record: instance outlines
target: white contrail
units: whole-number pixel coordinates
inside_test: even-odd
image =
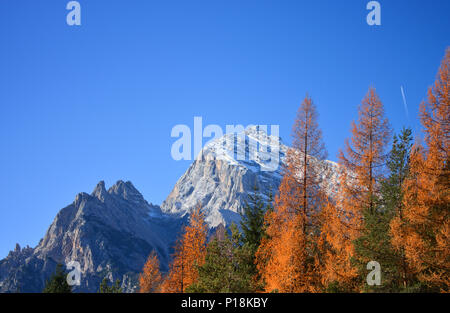
[[[403,87],[404,86],[400,86],[402,96],[405,110],[408,120],[409,120],[409,114],[406,100],[405,93]]]

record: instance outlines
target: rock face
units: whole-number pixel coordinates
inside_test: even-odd
[[[0,261],[0,292],[40,292],[44,288],[46,279],[50,277],[58,263],[66,264],[73,260],[79,262],[81,267],[81,285],[73,287],[73,291],[96,292],[103,277],[107,277],[112,280],[120,279],[124,290],[130,292],[135,290],[137,285],[137,275],[142,269],[147,257],[152,250],[157,251],[161,262],[162,270],[166,270],[170,255],[169,249],[173,244],[184,220],[162,214],[159,207],[148,203],[130,182],[119,181],[107,191],[104,182],[100,182],[91,194],[83,193],[78,194],[73,203],[61,210],[55,218],[44,237],[34,249],[28,247],[23,249],[18,246],[4,259]]]
[[[81,285],[73,288],[76,292],[96,292],[102,279],[107,276],[111,281],[121,279],[123,291],[132,292],[136,290],[138,274],[142,269],[148,255],[153,249],[158,253],[162,270],[167,271],[171,249],[182,226],[187,223],[188,214],[197,203],[201,204],[206,214],[206,220],[212,230],[217,227],[221,233],[225,232],[225,226],[239,221],[243,204],[249,193],[253,192],[255,185],[266,195],[270,191],[276,193],[282,177],[282,169],[288,149],[277,136],[270,136],[263,130],[258,127],[251,127],[238,134],[228,134],[207,144],[197,159],[179,180],[170,194],[160,207],[148,203],[130,182],[119,181],[107,191],[104,182],[99,182],[91,194],[83,193],[78,194],[73,203],[61,210],[55,218],[44,237],[35,248],[17,246],[6,258],[0,261],[0,292],[40,292],[44,288],[46,279],[50,277],[58,263],[67,264],[72,261],[79,262],[81,269]],[[322,183],[330,193],[337,188],[338,171],[335,162],[310,160],[322,175]]]
[[[221,224],[228,225],[232,222],[239,222],[243,203],[249,193],[253,192],[255,185],[264,193],[271,191],[275,194],[281,181],[282,175],[282,167],[286,160],[286,155],[288,148],[279,137],[268,135],[264,130],[257,126],[251,126],[241,133],[235,134],[228,134],[207,144],[201,152],[202,157],[198,157],[176,184],[172,191],[161,206],[163,212],[175,214],[182,216],[189,212],[197,203],[201,204],[206,213],[206,220],[210,227],[216,227]],[[318,172],[322,173],[322,181],[329,193],[337,188],[338,167],[336,163],[329,161],[310,160],[314,165],[320,168]]]

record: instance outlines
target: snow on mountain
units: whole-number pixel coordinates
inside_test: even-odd
[[[189,212],[197,203],[201,204],[206,214],[206,220],[210,227],[216,227],[221,224],[228,225],[232,222],[240,221],[240,215],[244,201],[249,193],[253,192],[255,185],[263,194],[276,193],[282,177],[282,171],[288,149],[279,137],[267,134],[265,130],[257,126],[250,126],[244,132],[227,134],[210,142],[203,148],[198,157],[178,181],[170,194],[161,206],[163,212],[174,214],[182,216]],[[323,174],[322,181],[330,193],[337,188],[337,164],[331,161],[318,161],[314,159],[310,161],[320,168]]]
[[[111,280],[120,279],[124,290],[129,292],[136,291],[138,274],[141,270],[149,253],[154,250],[158,253],[163,271],[167,269],[172,248],[181,228],[186,223],[189,211],[199,202],[206,213],[206,220],[211,228],[220,227],[239,221],[243,204],[249,193],[253,192],[255,185],[266,196],[270,191],[275,194],[282,179],[282,169],[288,149],[277,136],[269,136],[261,127],[253,126],[238,134],[227,134],[208,143],[202,150],[199,156],[178,181],[169,195],[160,208],[147,202],[131,182],[119,181],[106,191],[104,182],[99,182],[91,194],[79,193],[71,204],[59,211],[43,238],[35,248],[17,246],[6,258],[0,261],[0,292],[40,292],[58,263],[66,264],[71,261],[79,261],[81,268],[81,285],[75,287],[73,291],[96,292],[103,277],[107,277]],[[312,165],[319,167],[323,185],[330,194],[337,188],[338,165],[330,161],[319,161],[311,158]]]

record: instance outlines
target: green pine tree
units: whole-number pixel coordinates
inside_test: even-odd
[[[258,192],[258,187],[255,185],[253,193],[248,195],[248,200],[245,200],[243,210],[243,214],[241,214],[241,226],[243,233],[243,241],[249,244],[249,246],[256,251],[256,250],[260,243],[261,239],[263,235],[264,217],[266,207],[264,202],[261,196]]]
[[[408,128],[404,128],[399,135],[394,136],[393,141],[393,145],[387,164],[389,172],[389,176],[386,180],[382,182],[382,186],[381,193],[382,191],[383,206],[388,210],[392,211],[392,214],[396,214],[401,210],[403,194],[402,191],[402,185],[409,172],[409,157],[412,146],[412,131]]]
[[[67,282],[67,274],[63,269],[63,265],[61,264],[57,264],[56,269],[54,273],[51,277],[46,283],[45,287],[42,292],[45,293],[71,293],[72,289]]]
[[[405,263],[404,255],[394,250],[391,244],[390,223],[393,217],[401,213],[402,203],[402,185],[405,178],[408,174],[409,156],[412,145],[412,139],[411,130],[408,128],[402,130],[398,136],[394,136],[393,145],[388,159],[387,166],[389,173],[388,177],[382,181],[380,195],[375,199],[377,204],[376,209],[372,211],[368,208],[363,212],[364,224],[364,229],[360,238],[355,241],[355,249],[356,255],[355,262],[361,274],[361,280],[364,286],[362,289],[367,292],[398,292],[403,290],[405,286],[403,284],[406,278],[403,274],[403,267]],[[366,267],[368,262],[373,260],[378,262],[381,267],[381,286],[368,286],[366,282],[366,277],[369,272]]]
[[[248,200],[244,201],[243,213],[241,216],[242,237],[243,249],[249,250],[251,257],[248,259],[249,263],[245,266],[249,268],[249,273],[253,278],[252,289],[254,292],[263,290],[263,287],[257,283],[262,281],[259,276],[259,273],[256,267],[255,260],[255,254],[261,242],[262,238],[266,236],[264,217],[267,211],[273,210],[273,197],[272,192],[269,193],[267,202],[264,201],[256,184],[252,193],[248,195]]]
[[[105,277],[102,281],[99,288],[99,293],[121,293],[123,292],[121,286],[120,286],[121,284],[119,279],[117,279],[113,285],[109,286],[108,283],[109,280]]]
[[[224,240],[220,240],[216,237],[208,243],[206,256],[204,265],[199,267],[199,278],[197,282],[188,287],[187,292],[204,293],[224,293],[247,292],[252,291],[251,287],[253,278],[249,266],[252,255],[248,245],[242,243],[242,237],[236,225],[232,223],[231,228],[231,235],[226,231]]]

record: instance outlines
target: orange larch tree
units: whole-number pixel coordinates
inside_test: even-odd
[[[153,250],[147,260],[144,266],[143,271],[139,276],[139,293],[152,293],[159,292],[162,282],[162,278],[159,267],[159,262],[157,254]]]
[[[429,90],[427,101],[422,103],[420,107],[420,117],[424,132],[425,147],[418,143],[414,146],[410,159],[410,175],[404,182],[404,206],[403,219],[396,217],[391,224],[391,229],[393,236],[392,242],[395,247],[404,250],[408,261],[420,280],[426,283],[428,287],[435,288],[445,292],[450,292],[450,167],[449,145],[450,138],[450,48],[448,48],[439,69],[435,83]]]
[[[319,283],[318,271],[315,267],[321,262],[316,262],[317,256],[317,245],[319,228],[317,216],[325,197],[323,192],[319,162],[325,160],[326,152],[322,139],[322,133],[318,126],[316,108],[310,97],[306,96],[298,110],[293,130],[293,147],[287,152],[283,178],[279,188],[279,192],[275,199],[274,210],[268,212],[266,216],[267,232],[268,238],[263,239],[257,253],[256,261],[259,272],[266,285],[266,291],[278,290],[280,292],[315,292],[320,290]]]
[[[207,235],[207,226],[204,219],[204,213],[200,211],[202,206],[198,205],[193,211],[190,217],[190,224],[186,227],[186,231],[183,238],[183,246],[185,253],[185,259],[186,287],[187,287],[198,279],[198,271],[197,267],[203,265],[206,253]]]
[[[165,277],[161,286],[161,291],[164,293],[182,293],[186,288],[185,262],[185,251],[183,245],[183,240],[179,239],[176,243],[174,249],[174,253],[172,257],[172,261],[169,265],[169,270]]]
[[[358,290],[358,284],[357,279],[358,271],[352,264],[352,260],[355,256],[353,243],[359,236],[364,225],[362,217],[364,209],[373,212],[376,208],[376,199],[380,191],[380,182],[382,178],[387,155],[385,151],[391,136],[390,126],[384,112],[383,105],[374,88],[369,88],[368,92],[363,99],[358,111],[358,119],[356,123],[352,122],[351,130],[352,136],[345,144],[345,150],[339,152],[340,175],[339,180],[339,189],[334,203],[329,203],[327,207],[327,213],[324,217],[324,229],[322,233],[329,249],[325,263],[325,270],[322,274],[324,285],[338,284],[342,289],[352,291]]]
[[[183,292],[192,284],[198,280],[198,267],[204,264],[206,252],[207,230],[207,226],[204,220],[204,214],[201,210],[201,206],[197,205],[195,209],[191,213],[189,225],[185,227],[185,229],[181,239],[177,241],[172,261],[169,267],[169,271],[162,286],[163,292],[172,292],[176,293]]]

